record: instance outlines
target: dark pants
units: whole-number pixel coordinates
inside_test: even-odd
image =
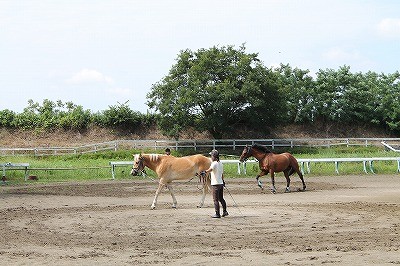
[[[223,186],[222,184],[220,185],[212,185],[213,191],[213,196],[215,212],[218,214],[220,214],[220,207],[219,202],[221,202],[222,207],[224,212],[225,212],[227,207],[226,204],[226,203],[223,197]]]

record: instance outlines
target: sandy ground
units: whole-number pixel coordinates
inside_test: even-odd
[[[309,191],[301,192],[283,193],[285,185],[281,176],[277,178],[278,194],[272,194],[257,187],[254,179],[227,179],[227,187],[233,198],[224,190],[230,216],[218,219],[209,218],[213,211],[211,195],[207,195],[205,208],[195,208],[201,196],[196,181],[175,183],[175,191],[178,202],[178,209],[171,209],[171,197],[167,190],[162,191],[156,210],[149,210],[157,184],[150,180],[115,181],[84,183],[71,183],[19,186],[4,185],[0,187],[0,220],[1,224],[0,253],[0,265],[155,265],[159,264],[178,265],[381,265],[400,265],[400,175],[390,175],[337,176],[329,177],[305,177]],[[301,187],[300,182],[292,182],[292,191]]]

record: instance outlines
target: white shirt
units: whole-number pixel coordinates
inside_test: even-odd
[[[210,168],[212,169],[211,174],[211,185],[216,185],[223,184],[223,178],[222,180],[223,170],[223,165],[221,161],[213,161],[211,164]]]

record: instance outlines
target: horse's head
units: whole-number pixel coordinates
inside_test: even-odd
[[[134,155],[134,161],[133,166],[131,171],[131,175],[135,176],[139,175],[139,174],[144,172],[145,165],[144,162],[144,158],[141,154],[138,154]]]
[[[243,150],[241,155],[239,159],[240,162],[244,162],[245,161],[251,156],[252,156],[251,149],[252,148],[248,146],[248,145],[246,145]]]

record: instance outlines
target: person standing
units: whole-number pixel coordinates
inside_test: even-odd
[[[223,209],[222,217],[228,216],[227,208],[226,203],[223,196],[223,192],[225,184],[224,180],[223,169],[223,165],[219,158],[219,154],[218,150],[213,149],[210,153],[212,162],[209,169],[201,172],[202,176],[210,172],[211,174],[211,182],[215,212],[212,218],[221,218],[220,211],[220,202]]]

